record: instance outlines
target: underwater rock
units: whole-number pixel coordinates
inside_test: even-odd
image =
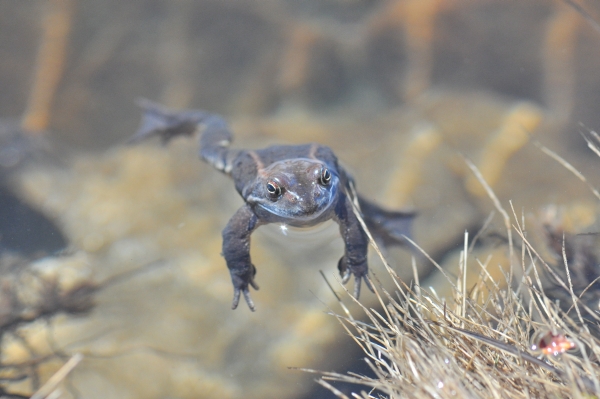
[[[42,255],[53,254],[64,249],[67,245],[67,241],[64,235],[52,221],[41,212],[35,209],[9,191],[8,189],[0,185],[0,253],[7,251],[36,257]]]
[[[201,164],[185,140],[177,140],[167,149],[152,145],[116,149],[97,157],[78,157],[70,170],[32,169],[22,176],[21,189],[29,198],[44,204],[45,210],[58,217],[73,243],[88,254],[90,272],[102,280],[156,261],[162,261],[164,265],[130,278],[124,283],[115,283],[98,293],[95,313],[83,321],[60,320],[54,327],[60,344],[70,348],[84,337],[96,337],[76,346],[91,356],[72,375],[73,384],[88,397],[136,397],[157,398],[177,393],[178,397],[240,397],[295,397],[310,385],[297,383],[311,379],[306,373],[288,371],[287,367],[331,367],[337,356],[326,355],[325,347],[335,347],[340,338],[335,319],[325,315],[322,301],[333,304],[335,298],[319,274],[320,268],[330,277],[336,270],[336,262],[343,251],[338,232],[329,227],[311,232],[289,231],[285,237],[277,225],[261,234],[259,228],[252,250],[254,262],[260,265],[257,280],[262,289],[254,293],[258,311],[251,315],[247,308],[230,311],[231,287],[229,274],[220,253],[221,240],[220,231],[240,200],[227,179]],[[145,376],[152,381],[147,384],[134,383],[131,379]],[[299,387],[290,391],[289,384]],[[196,380],[193,387],[185,384]]]

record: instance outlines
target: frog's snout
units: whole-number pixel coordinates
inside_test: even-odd
[[[286,199],[289,204],[294,204],[294,205],[302,202],[302,198],[296,193],[291,191],[286,191],[284,195]]]

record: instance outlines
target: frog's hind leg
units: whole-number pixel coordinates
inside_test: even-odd
[[[390,211],[386,210],[371,202],[359,196],[358,199],[365,223],[374,239],[379,246],[387,247],[399,245],[406,245],[407,241],[405,237],[411,237],[412,224],[417,212]]]
[[[231,171],[232,160],[239,151],[229,151],[228,147],[233,139],[232,134],[223,118],[219,115],[200,110],[171,111],[161,105],[145,99],[140,99],[137,104],[143,109],[143,114],[140,127],[136,133],[129,141],[133,143],[158,135],[164,145],[177,136],[192,136],[201,130],[199,156],[204,160],[220,171],[227,173]]]
[[[198,126],[209,114],[202,111],[189,111],[177,112],[169,110],[161,105],[146,99],[141,99],[136,102],[143,110],[142,120],[140,126],[135,134],[128,142],[135,143],[156,136],[160,138],[163,144],[167,144],[172,139],[178,136],[193,136],[198,130]]]

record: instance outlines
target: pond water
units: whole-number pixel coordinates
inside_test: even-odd
[[[135,99],[147,97],[174,109],[203,109],[223,115],[234,131],[234,148],[259,148],[276,143],[295,144],[314,142],[330,146],[355,179],[358,192],[388,208],[418,211],[412,238],[440,263],[453,263],[467,229],[473,237],[494,207],[462,158],[472,159],[504,205],[532,217],[549,205],[559,206],[572,222],[573,231],[594,231],[598,204],[587,186],[531,142],[537,140],[569,161],[598,187],[597,160],[578,131],[600,129],[600,114],[596,110],[600,89],[600,33],[567,3],[532,0],[527,2],[410,0],[255,0],[149,1],[34,0],[0,2],[0,263],[0,315],[2,363],[15,365],[25,378],[3,385],[8,392],[29,395],[75,352],[85,356],[61,389],[64,398],[330,398],[334,395],[316,385],[314,375],[290,368],[367,372],[357,347],[330,311],[342,311],[320,271],[358,318],[362,312],[340,285],[336,265],[344,250],[337,228],[332,222],[307,232],[283,231],[279,225],[261,227],[252,237],[252,256],[261,290],[251,293],[258,310],[252,314],[244,305],[231,312],[232,285],[221,252],[221,230],[242,202],[229,179],[197,158],[197,138],[178,138],[165,147],[152,140],[133,146],[127,144],[142,116]],[[408,284],[414,279],[410,249],[394,249],[386,252],[394,269]],[[418,272],[423,282],[444,293],[443,284],[430,262],[417,255]],[[394,287],[380,259],[370,250],[370,268],[388,290]],[[367,306],[378,306],[376,297],[364,289],[360,300]],[[501,218],[496,214],[489,229],[505,234]],[[482,253],[499,244],[484,240]]]

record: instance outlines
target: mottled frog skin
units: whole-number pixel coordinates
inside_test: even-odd
[[[228,149],[233,136],[222,116],[198,110],[170,111],[157,104],[144,100],[139,102],[144,111],[140,128],[133,138],[134,142],[158,135],[165,144],[176,136],[193,135],[201,131],[199,155],[202,159],[233,179],[236,189],[246,203],[232,217],[222,232],[223,240],[222,252],[230,272],[234,289],[233,310],[237,307],[242,293],[251,311],[256,309],[249,293],[249,287],[258,288],[255,282],[256,269],[250,258],[250,236],[255,229],[264,224],[277,223],[298,227],[308,227],[332,219],[338,224],[345,247],[345,251],[337,266],[345,284],[352,274],[355,278],[354,297],[359,298],[362,279],[373,290],[367,277],[368,270],[367,257],[368,238],[353,210],[350,188],[353,180],[338,163],[337,159],[330,148],[318,144],[292,145],[279,145],[257,150],[242,150]],[[376,241],[385,246],[402,244],[409,231],[414,214],[409,212],[398,212],[386,211],[358,195],[358,202],[365,222]]]

